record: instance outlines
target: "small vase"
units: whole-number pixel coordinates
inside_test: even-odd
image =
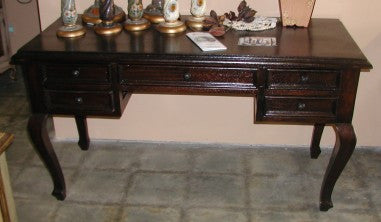
[[[206,9],[206,0],[191,0],[191,7],[190,11],[193,16],[199,18],[204,16]]]
[[[280,7],[283,27],[284,26],[289,26],[308,27],[310,19],[311,18],[315,3],[316,0],[279,0]]]
[[[82,36],[85,34],[85,30],[83,26],[79,25],[76,24],[78,17],[78,16],[75,5],[75,0],[61,0],[61,17],[64,25],[59,28],[56,33],[58,37],[75,37]]]

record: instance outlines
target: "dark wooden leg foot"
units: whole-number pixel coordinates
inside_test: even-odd
[[[356,136],[352,124],[336,124],[334,127],[336,134],[336,141],[327,169],[325,173],[320,195],[320,210],[325,211],[333,207],[331,196],[336,182],[343,170],[351,156],[354,150],[356,143]]]
[[[312,140],[311,139],[310,154],[312,159],[317,159],[321,152],[320,145],[321,138],[324,128],[325,125],[323,124],[315,124],[313,129]]]
[[[88,132],[87,121],[85,116],[75,116],[76,123],[78,131],[79,137],[78,146],[83,150],[88,150],[89,148],[89,144],[90,142]]]
[[[66,196],[66,188],[63,174],[59,163],[49,138],[48,133],[46,126],[46,122],[49,115],[43,114],[33,114],[30,118],[28,124],[28,130],[32,141],[34,145],[36,150],[45,164],[52,178],[54,185],[54,189],[52,194],[59,200],[64,200]]]

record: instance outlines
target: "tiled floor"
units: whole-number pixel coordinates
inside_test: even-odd
[[[29,111],[22,80],[13,83],[4,76],[0,76],[0,130],[14,133],[17,139],[7,153],[12,185],[20,222],[66,221],[101,222],[120,221],[135,222],[236,222],[277,221],[362,221],[381,221],[381,149],[358,148],[355,152],[337,185],[333,195],[334,208],[327,212],[319,212],[318,207],[319,191],[324,171],[330,155],[330,149],[324,149],[318,160],[310,160],[307,148],[257,147],[213,144],[150,143],[93,141],[89,151],[81,151],[74,141],[54,141],[54,145],[62,166],[67,184],[67,197],[65,201],[57,201],[51,196],[52,184],[47,171],[32,148],[25,130]]]

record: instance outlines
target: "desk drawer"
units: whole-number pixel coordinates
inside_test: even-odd
[[[335,118],[336,114],[337,98],[333,98],[329,97],[328,98],[314,97],[297,97],[269,96],[265,96],[262,104],[257,104],[261,107],[263,115],[267,120],[271,120],[271,118],[278,119],[284,117],[288,119],[296,118],[294,119],[300,119],[301,116],[306,119],[307,122],[309,118],[326,118],[330,119]]]
[[[113,93],[112,91],[106,92],[90,92],[68,91],[45,91],[45,98],[47,109],[50,111],[59,111],[59,113],[72,114],[82,111],[89,113],[94,113],[94,111],[98,111],[103,113],[111,113],[115,111],[115,106]]]
[[[45,82],[59,82],[63,84],[66,82],[64,81],[83,83],[110,83],[111,80],[107,66],[95,65],[88,66],[84,65],[47,65],[42,67]]]
[[[209,68],[194,68],[170,66],[146,66],[132,65],[130,66],[121,66],[120,71],[121,69],[120,78],[122,84],[133,85],[191,85],[194,83],[203,83],[211,84],[211,86],[225,85],[230,83],[246,85],[253,85],[254,83],[255,70],[245,69]]]
[[[339,71],[325,71],[303,70],[284,70],[270,69],[268,71],[267,88],[272,89],[326,89],[328,90],[338,88],[340,73]]]

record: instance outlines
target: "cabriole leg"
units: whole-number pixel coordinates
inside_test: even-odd
[[[66,196],[66,190],[64,178],[61,168],[56,155],[52,146],[47,130],[46,123],[48,116],[47,114],[33,114],[29,119],[28,126],[28,130],[32,141],[36,150],[45,164],[52,178],[54,185],[54,189],[52,193],[58,200],[64,200]]]
[[[354,150],[356,143],[356,136],[352,124],[335,124],[334,127],[336,134],[336,141],[324,178],[321,190],[320,197],[320,211],[326,211],[333,207],[331,196],[336,182],[343,170],[351,156]]]
[[[78,144],[82,150],[88,150],[89,148],[89,144],[90,142],[88,132],[87,121],[85,116],[76,115],[75,118],[76,123],[79,136],[79,139]]]
[[[320,143],[321,139],[325,124],[315,124],[313,130],[310,149],[310,155],[312,159],[317,159],[321,152],[320,145]]]

